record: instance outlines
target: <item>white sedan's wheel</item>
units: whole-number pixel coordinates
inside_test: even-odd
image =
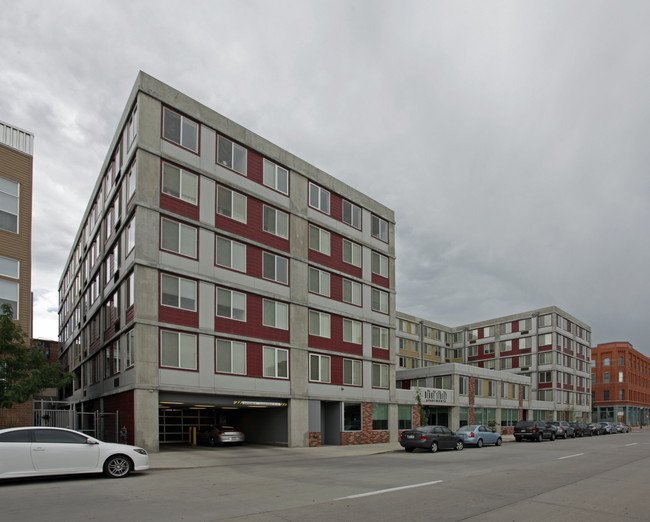
[[[105,462],[103,470],[105,475],[110,478],[121,478],[127,476],[131,472],[132,464],[128,457],[121,455],[114,455]]]

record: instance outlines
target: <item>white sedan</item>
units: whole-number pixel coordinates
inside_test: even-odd
[[[104,442],[79,432],[67,429],[46,427],[24,427],[0,430],[0,478],[11,478],[35,476],[92,473],[102,472],[110,478],[124,477],[132,471],[148,470],[149,466],[149,457],[144,449],[128,445]]]

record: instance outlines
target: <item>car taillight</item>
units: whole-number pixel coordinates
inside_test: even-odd
[[[426,440],[426,435],[421,435],[420,440]]]
[[[533,433],[537,431],[537,427],[533,427],[532,430]]]
[[[476,437],[475,436],[474,432],[470,432],[470,433],[469,437],[472,438]]]

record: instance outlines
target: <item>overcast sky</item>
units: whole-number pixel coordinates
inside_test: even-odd
[[[592,327],[592,344],[625,340],[650,356],[650,243],[648,233],[650,218],[650,2],[642,1],[331,1],[27,1],[0,0],[0,120],[35,133],[33,250],[34,336],[57,339],[58,280],[136,75],[141,69],[390,207],[396,212],[398,310],[452,327],[555,304]]]

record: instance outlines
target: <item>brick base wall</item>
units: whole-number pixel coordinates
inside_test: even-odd
[[[310,432],[309,435],[309,447],[318,447],[322,445],[322,433],[320,432]]]
[[[0,429],[15,427],[32,426],[33,424],[33,403],[31,399],[22,404],[15,405],[11,408],[4,409],[0,409]]]

